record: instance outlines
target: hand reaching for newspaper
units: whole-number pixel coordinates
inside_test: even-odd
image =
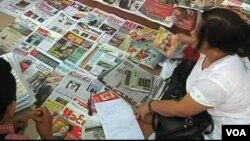
[[[53,120],[51,115],[47,108],[43,107],[41,108],[36,109],[32,112],[33,113],[29,115],[29,119],[30,118],[34,120],[36,124],[36,128],[38,133],[42,139],[52,139],[54,138],[52,132],[52,122]]]

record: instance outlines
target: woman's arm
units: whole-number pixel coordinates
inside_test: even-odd
[[[144,120],[147,115],[153,112],[159,113],[160,114],[164,116],[173,117],[173,116],[186,117],[194,115],[204,111],[210,108],[210,107],[202,105],[197,102],[188,94],[187,93],[180,101],[170,100],[156,100],[149,103],[145,103],[140,106],[137,110],[137,118]]]

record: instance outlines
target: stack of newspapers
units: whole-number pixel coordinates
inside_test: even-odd
[[[17,99],[16,104],[17,102],[16,112],[17,112],[32,105],[35,101],[35,98],[32,90],[29,89],[27,84],[20,74],[20,68],[18,64],[15,62],[17,62],[17,58],[10,52],[11,53],[4,54],[0,56],[0,57],[4,59],[10,63],[12,67],[12,73],[14,76],[16,80],[17,88],[16,97]]]

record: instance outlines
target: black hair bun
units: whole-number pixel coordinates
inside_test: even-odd
[[[5,60],[2,58],[0,58],[0,74],[12,73],[11,72],[11,67],[9,63]]]

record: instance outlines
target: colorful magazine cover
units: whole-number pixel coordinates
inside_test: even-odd
[[[159,29],[159,31],[153,43],[153,47],[159,51],[164,55],[169,58],[176,57],[177,53],[179,53],[180,50],[186,46],[180,43],[175,41],[174,34],[170,32],[170,31],[165,28],[161,26]]]
[[[150,68],[154,69],[164,56],[158,51],[153,48],[152,46],[152,42],[151,41],[147,41],[145,42],[133,42],[129,48],[130,54],[129,59],[135,62],[146,66]]]

